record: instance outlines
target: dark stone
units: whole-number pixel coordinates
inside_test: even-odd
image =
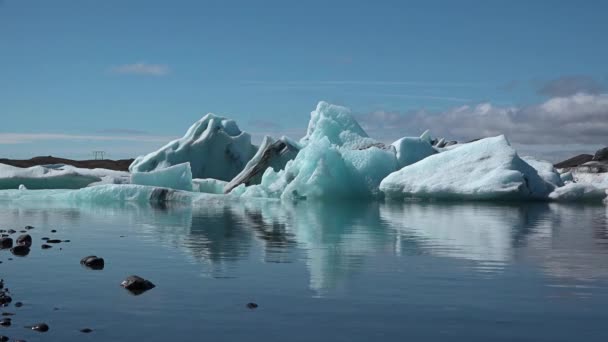
[[[45,323],[39,323],[32,326],[31,327],[32,330],[40,332],[46,332],[49,330],[49,326]]]
[[[49,232],[53,233],[56,233],[58,231],[54,229]]]
[[[251,309],[255,309],[258,308],[258,304],[251,302],[246,305],[247,307],[247,308]]]
[[[16,313],[4,312],[3,311],[2,316],[14,316],[15,314]]]
[[[85,333],[91,333],[93,330],[89,328],[84,328],[80,330],[80,332]]]
[[[121,286],[130,291],[132,294],[137,295],[142,294],[142,293],[155,287],[153,283],[140,277],[135,275],[131,275],[124,280],[121,284]]]
[[[556,164],[554,164],[554,167],[558,169],[567,168],[577,167],[592,160],[593,156],[589,154],[581,154],[563,161]]]
[[[6,336],[0,335],[0,342],[5,342],[9,341],[9,338]]]
[[[0,305],[8,304],[12,302],[12,298],[8,295],[6,293],[2,292],[1,294],[0,292]]]
[[[24,227],[26,228],[24,229],[29,230],[33,229],[36,227],[30,226],[29,225]]]
[[[8,234],[1,234],[2,237],[7,237],[10,235]]]
[[[29,247],[32,245],[32,239],[30,235],[28,234],[23,234],[18,237],[15,242],[18,245]]]
[[[0,326],[2,326],[6,327],[11,326],[11,322],[12,323],[10,318],[3,318],[1,319],[0,320]]]
[[[41,247],[43,249],[48,249],[52,248],[52,246],[47,244],[42,244]]]
[[[102,270],[104,267],[104,259],[96,256],[88,256],[81,259],[80,264],[84,266],[91,269],[98,270]]]
[[[3,237],[1,238],[0,239],[0,249],[7,249],[12,247],[13,246],[13,242],[12,238],[8,237]]]
[[[17,302],[13,305],[18,308],[19,308],[23,306],[23,303],[21,302]]]
[[[10,249],[10,250],[13,255],[23,257],[21,256],[26,256],[29,254],[30,250],[31,249],[27,246],[21,245],[17,245]]]
[[[595,152],[594,156],[593,157],[593,161],[608,161],[608,147],[605,147]]]
[[[48,242],[46,243],[51,243],[55,244],[63,242],[61,241],[63,240],[55,239],[50,239],[46,241]]]
[[[63,240],[64,243],[68,243],[71,241],[69,240]]]
[[[27,230],[21,230],[20,233],[27,233]]]
[[[42,238],[41,239],[41,240],[45,240],[45,241],[50,239],[48,237],[44,237]]]
[[[17,232],[13,229],[10,229],[6,232],[9,234],[13,234]]]

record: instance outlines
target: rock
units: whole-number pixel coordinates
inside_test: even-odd
[[[0,305],[2,305],[9,304],[12,300],[12,298],[4,292],[1,292],[0,295]]]
[[[12,247],[13,246],[13,242],[12,238],[8,237],[3,237],[1,238],[0,239],[0,249],[7,249]]]
[[[28,234],[23,234],[18,237],[15,242],[16,242],[17,245],[29,247],[32,245],[32,239],[30,235]]]
[[[18,256],[26,256],[29,254],[30,250],[31,249],[27,246],[21,245],[17,245],[10,249],[10,250],[13,255]]]
[[[11,326],[11,322],[12,323],[10,318],[2,318],[4,319],[0,319],[0,326],[2,326],[6,327]]]
[[[72,241],[69,240],[63,240],[64,243],[68,243]]]
[[[140,277],[135,275],[131,275],[124,280],[121,284],[121,286],[130,291],[133,295],[138,295],[142,293],[155,287],[153,283]]]
[[[13,229],[11,229],[7,230],[8,235],[9,234],[13,234],[17,232]]]
[[[21,230],[18,232],[22,233],[26,233],[28,231],[26,230]]]
[[[24,229],[29,230],[33,229],[36,227],[30,226],[29,225],[24,227],[26,228]]]
[[[49,232],[53,233],[56,233],[58,231],[54,229]]]
[[[608,147],[605,147],[595,152],[595,153],[592,160],[595,161],[608,161]]]
[[[593,160],[593,156],[589,154],[581,154],[563,161],[556,164],[554,164],[554,167],[558,169],[577,167],[592,160]]]
[[[5,342],[9,341],[9,338],[6,336],[0,335],[0,342]]]
[[[82,258],[80,262],[82,266],[96,270],[102,270],[104,267],[104,259],[96,256],[89,256]]]
[[[91,333],[93,330],[89,328],[84,328],[80,330],[80,332],[85,333]]]
[[[258,304],[251,302],[246,305],[247,307],[247,308],[251,309],[255,309],[258,308]]]
[[[23,306],[23,303],[21,302],[17,302],[13,305],[18,308]]]
[[[34,325],[30,327],[28,327],[35,331],[42,332],[46,332],[49,330],[49,326],[45,323],[39,323]]]
[[[47,237],[43,237],[43,238],[40,239],[42,240],[46,240],[44,241],[51,239]]]
[[[13,316],[16,314],[14,313],[8,312],[4,312],[3,311],[2,316]]]
[[[63,240],[55,239],[50,239],[46,241],[48,242],[46,243],[51,243],[55,244],[63,242],[61,241]]]
[[[41,247],[43,249],[48,249],[52,248],[52,246],[47,244],[42,244]]]

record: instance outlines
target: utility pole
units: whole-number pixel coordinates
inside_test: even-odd
[[[95,161],[96,160],[104,160],[105,151],[93,151]]]

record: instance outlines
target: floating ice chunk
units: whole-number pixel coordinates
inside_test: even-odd
[[[556,201],[589,201],[600,202],[605,199],[607,195],[605,189],[600,189],[594,186],[589,184],[573,183],[569,183],[564,186],[557,188],[549,194],[549,199]]]
[[[261,184],[248,187],[244,189],[240,186],[232,192],[247,197],[266,197],[287,199],[291,200],[309,198],[347,198],[368,197],[378,194],[378,185],[385,176],[396,169],[396,158],[393,152],[374,147],[363,150],[352,150],[339,147],[330,143],[329,138],[326,137],[310,141],[306,147],[301,150],[294,160],[288,162],[284,170],[276,172],[269,167],[263,175]]]
[[[21,190],[27,190],[27,187],[25,185],[21,184],[20,184],[18,189]]]
[[[414,164],[405,167],[387,176],[380,184],[380,190],[390,197],[412,197],[454,199],[475,199],[479,200],[498,199],[544,198],[556,187],[544,181],[532,167],[519,158],[517,154],[503,135],[480,140],[426,158]]]
[[[560,174],[560,178],[565,185],[566,183],[567,182],[573,182],[574,180],[572,172],[568,171]]]
[[[204,193],[217,194],[223,194],[225,186],[229,183],[224,181],[213,179],[192,179],[192,191]]]
[[[17,189],[20,185],[24,185],[27,189],[76,189],[85,187],[91,183],[101,181],[99,176],[81,171],[85,169],[69,168],[49,168],[42,166],[35,166],[28,168],[21,168],[0,164],[0,189]]]
[[[182,163],[170,167],[149,172],[133,172],[131,175],[131,183],[137,185],[145,185],[169,188],[179,190],[192,191],[193,186],[191,169],[189,163]]]
[[[256,154],[247,164],[241,173],[240,173],[226,185],[224,192],[227,193],[241,184],[250,185],[260,184],[263,175],[266,169],[271,168],[275,171],[279,171],[283,169],[289,160],[294,159],[300,150],[300,146],[295,142],[284,136],[277,141],[266,135]]]
[[[608,172],[600,173],[595,173],[583,172],[576,170],[572,171],[572,176],[575,182],[583,184],[587,184],[592,185],[598,188],[608,190]]]
[[[437,152],[428,141],[428,138],[424,136],[429,132],[427,131],[420,138],[414,137],[404,137],[391,144],[395,148],[398,165],[398,169],[415,163],[427,157],[437,153]]]
[[[553,164],[547,161],[540,160],[530,156],[525,156],[521,158],[536,170],[539,176],[547,182],[559,187],[564,185],[564,182],[557,171],[554,167]]]
[[[328,104],[326,101],[319,102],[315,111],[311,112],[311,118],[309,122],[306,135],[300,141],[302,145],[306,145],[312,141],[318,141],[325,137],[334,145],[347,147],[353,149],[362,149],[379,143],[373,139],[369,138],[367,134],[352,116],[349,109],[344,107]]]
[[[212,114],[208,114],[189,128],[185,136],[169,143],[160,149],[147,155],[138,157],[129,168],[131,172],[147,172],[165,168],[178,164],[190,162],[193,178],[211,178],[228,181],[239,173],[256,152],[256,147],[251,144],[251,136],[247,133],[240,131],[238,127],[234,121]]]

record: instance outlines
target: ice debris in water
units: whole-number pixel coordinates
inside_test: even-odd
[[[192,187],[194,192],[208,193],[213,194],[223,194],[225,186],[229,183],[224,181],[213,179],[192,179]]]
[[[78,189],[97,182],[119,182],[129,178],[129,174],[125,172],[101,169],[84,169],[62,164],[42,166],[35,166],[27,168],[21,168],[3,164],[0,164],[0,189],[17,189],[23,186],[27,189]]]
[[[167,168],[171,166],[189,162],[193,178],[210,178],[229,181],[240,172],[257,151],[256,147],[251,142],[251,136],[247,133],[241,131],[233,120],[209,113],[190,127],[184,137],[170,142],[158,150],[147,155],[138,157],[131,165],[129,169],[132,172],[147,172]]]

